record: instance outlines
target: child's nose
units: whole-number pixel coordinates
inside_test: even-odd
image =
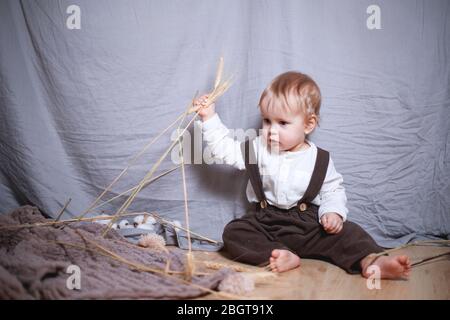
[[[272,134],[278,134],[278,132],[277,128],[273,125],[269,128],[269,133]]]

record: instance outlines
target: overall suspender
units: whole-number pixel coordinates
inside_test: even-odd
[[[329,162],[329,152],[318,147],[317,148],[317,156],[313,172],[308,186],[302,198],[298,201],[297,205],[300,211],[305,211],[313,200],[318,194],[325,179],[326,174]],[[262,181],[259,170],[256,156],[252,140],[247,140],[241,144],[241,149],[244,159],[246,169],[249,175],[250,181],[254,191],[257,197],[261,208],[266,208],[268,204],[263,190]]]
[[[259,170],[258,163],[255,152],[253,146],[253,140],[247,140],[241,144],[241,150],[244,157],[245,166],[250,178],[251,184],[260,204],[261,208],[267,208],[267,203],[265,195],[263,191],[262,182]]]

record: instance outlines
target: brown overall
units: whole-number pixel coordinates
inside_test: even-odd
[[[223,234],[224,247],[234,260],[254,265],[263,265],[268,263],[273,249],[285,249],[293,252],[300,257],[323,260],[335,264],[350,273],[361,273],[360,260],[372,253],[377,253],[383,251],[368,234],[358,225],[349,221],[344,222],[342,230],[337,234],[327,234],[318,220],[318,206],[311,203],[320,190],[326,175],[329,159],[329,152],[319,148],[311,180],[303,197],[298,201],[297,206],[290,209],[282,209],[268,204],[264,195],[261,178],[252,144],[247,140],[242,146],[246,167],[254,191],[260,202],[256,205],[256,209],[248,212],[241,218],[233,220],[226,225]],[[249,155],[254,160],[249,161]]]

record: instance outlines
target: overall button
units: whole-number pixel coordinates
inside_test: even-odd
[[[267,203],[266,200],[262,200],[260,203],[261,208],[263,208],[263,209],[267,207]]]
[[[303,203],[299,204],[299,209],[302,213],[303,212],[307,209],[307,205],[306,203]]]

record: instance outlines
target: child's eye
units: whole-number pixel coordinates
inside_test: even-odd
[[[288,122],[284,121],[280,121],[280,123],[279,121],[280,125],[284,126],[285,125],[290,124]]]
[[[271,122],[267,119],[263,119],[263,121],[266,125],[267,124]]]

